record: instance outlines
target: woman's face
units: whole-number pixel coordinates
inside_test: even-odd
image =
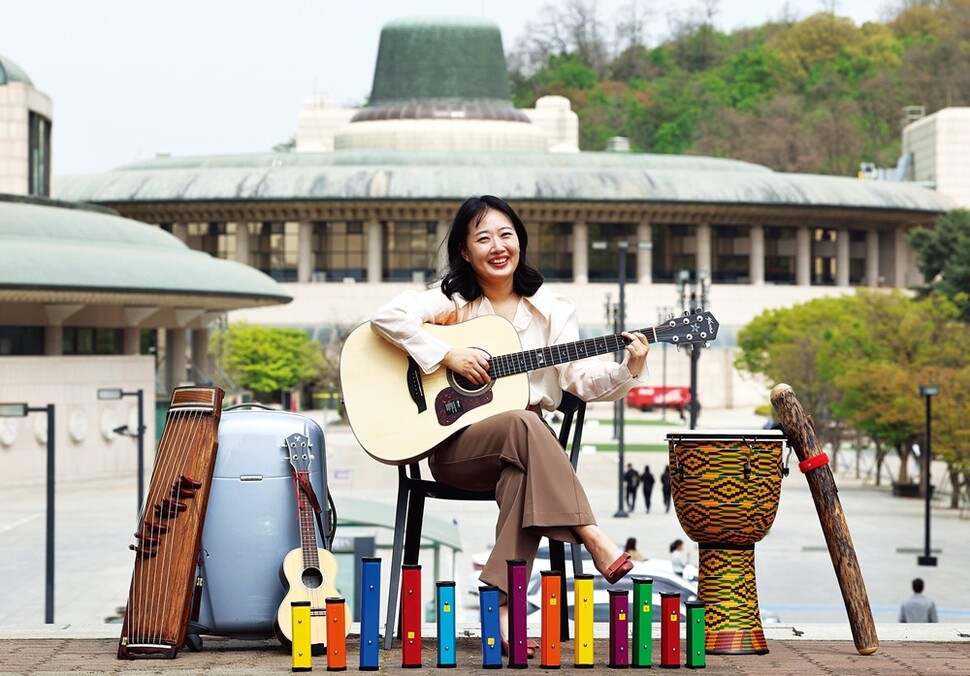
[[[475,274],[483,286],[511,280],[519,262],[520,247],[518,237],[512,222],[501,212],[489,209],[478,222],[469,224],[469,230],[462,255],[470,263]]]

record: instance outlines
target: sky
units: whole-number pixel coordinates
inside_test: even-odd
[[[494,21],[501,29],[506,53],[525,34],[527,23],[538,21],[550,0],[170,0],[3,0],[0,16],[0,53],[22,67],[37,88],[53,99],[53,175],[99,172],[165,152],[176,156],[265,152],[295,136],[297,116],[306,98],[315,94],[331,96],[340,105],[360,105],[369,93],[382,25],[405,16],[476,16]],[[890,0],[710,0],[717,8],[713,24],[723,31],[760,24],[788,13],[800,18],[829,9],[858,23],[883,20]],[[636,0],[652,10],[646,43],[655,45],[669,34],[668,13],[700,10],[701,0]],[[609,25],[632,0],[597,0],[599,17]]]

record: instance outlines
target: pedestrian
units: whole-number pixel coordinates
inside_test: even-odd
[[[644,561],[644,557],[637,551],[637,542],[636,538],[631,537],[627,539],[624,551],[630,555],[630,559],[635,562]]]
[[[671,480],[669,467],[669,463],[662,474],[661,478],[663,497],[665,511],[669,513],[671,504]]]
[[[679,539],[675,539],[670,545],[671,563],[673,572],[677,575],[683,577],[684,570],[690,562],[689,554],[685,551],[683,540]]]
[[[655,482],[655,478],[651,471],[649,466],[645,466],[644,471],[641,477],[641,483],[646,509],[646,513],[650,512],[652,493],[653,487]]]
[[[922,578],[915,578],[912,582],[913,594],[901,604],[899,622],[904,623],[934,623],[938,622],[936,607],[934,602],[923,594],[924,584]]]
[[[500,589],[499,616],[503,640],[508,641],[507,559],[523,559],[529,573],[542,536],[585,546],[609,584],[614,584],[633,568],[631,560],[597,524],[585,490],[541,412],[556,410],[565,389],[585,401],[614,401],[623,397],[645,372],[649,344],[644,334],[623,332],[627,343],[623,362],[584,358],[529,374],[529,408],[499,412],[462,429],[435,446],[428,462],[434,479],[465,490],[495,490],[497,505],[496,543],[481,574],[481,580]],[[485,350],[445,341],[446,334],[426,331],[425,324],[450,325],[488,315],[503,316],[514,326],[523,349],[538,350],[554,344],[579,340],[579,323],[574,302],[545,285],[541,273],[527,261],[528,233],[520,218],[503,199],[487,195],[467,199],[458,209],[446,239],[448,262],[440,282],[425,290],[403,292],[371,315],[370,329],[410,355],[415,367],[427,373],[446,370],[480,388],[491,382],[491,360]]]
[[[640,475],[634,468],[632,463],[628,463],[627,468],[623,476],[626,490],[625,491],[627,510],[631,512],[634,510],[637,493],[640,481]]]

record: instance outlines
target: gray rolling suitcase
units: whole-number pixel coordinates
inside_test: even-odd
[[[225,409],[219,426],[217,455],[200,550],[200,588],[197,615],[189,625],[190,649],[202,647],[198,635],[205,634],[257,639],[273,637],[277,612],[286,592],[280,577],[281,565],[288,552],[301,547],[299,512],[293,470],[285,449],[286,440],[294,435],[306,435],[311,451],[309,480],[318,499],[325,532],[315,529],[318,547],[329,550],[333,516],[327,494],[325,448],[322,430],[316,422],[302,415],[244,404],[245,408]]]

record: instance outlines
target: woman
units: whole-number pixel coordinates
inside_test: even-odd
[[[646,509],[646,513],[650,512],[652,493],[655,481],[655,478],[649,466],[645,466],[641,479],[642,488]]]
[[[643,334],[623,334],[629,341],[625,363],[592,359],[562,364],[530,373],[530,408],[500,413],[466,428],[438,445],[428,462],[435,479],[467,490],[495,489],[499,512],[494,546],[480,579],[502,590],[500,613],[504,637],[507,625],[507,559],[525,559],[529,573],[541,536],[585,545],[597,568],[613,584],[633,567],[629,557],[597,525],[585,492],[555,435],[542,418],[540,412],[556,410],[565,389],[586,401],[620,399],[644,371],[649,346]],[[407,291],[376,311],[371,319],[372,330],[406,351],[427,374],[444,367],[480,386],[489,381],[489,357],[482,349],[446,344],[422,329],[422,323],[452,324],[485,315],[500,315],[512,323],[525,350],[580,339],[574,303],[542,286],[544,277],[526,260],[528,237],[523,223],[507,203],[494,196],[485,196],[467,199],[458,210],[447,239],[448,267],[439,285],[422,292]]]
[[[624,547],[625,552],[630,555],[631,562],[640,562],[644,561],[644,557],[637,551],[637,542],[636,538],[632,537],[628,538]]]

